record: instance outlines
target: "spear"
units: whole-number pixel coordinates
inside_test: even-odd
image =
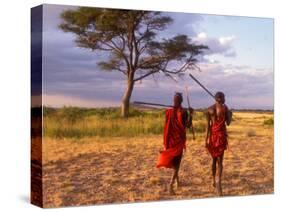
[[[138,101],[134,101],[133,104],[146,105],[154,106],[167,107],[168,108],[169,107],[173,108],[175,106],[171,105],[168,105],[155,103],[145,102]],[[184,109],[186,109],[185,107]]]
[[[187,99],[188,107],[191,108],[191,106],[189,98],[189,94],[187,84],[185,88],[186,88],[186,93]],[[191,119],[191,128],[193,136],[193,140],[195,140],[195,134],[193,125],[192,118]],[[190,115],[191,117],[191,114]]]
[[[212,97],[215,99],[215,96],[203,85],[191,74],[188,75],[200,86]]]
[[[168,107],[174,107],[171,105],[167,105],[155,103],[145,102],[138,101],[134,101],[133,104],[149,105],[153,106]]]
[[[199,85],[212,97],[216,100],[215,96],[204,86],[191,74],[188,75]],[[231,110],[227,110],[227,116],[228,118],[227,125],[229,125],[232,119],[232,112]]]

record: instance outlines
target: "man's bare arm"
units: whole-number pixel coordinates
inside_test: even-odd
[[[226,122],[227,126],[229,126],[232,120],[232,110],[231,112],[225,104],[226,108]]]
[[[187,127],[188,121],[188,115],[186,110],[183,110],[182,113],[182,118],[183,124],[186,128]]]
[[[185,126],[187,128],[191,128],[192,126],[192,118],[194,109],[190,107],[189,109],[188,107],[188,111],[185,112],[185,121],[186,119]]]
[[[209,142],[210,128],[210,117],[209,108],[206,112],[206,122],[207,120],[206,130],[205,143],[205,147],[208,147]]]

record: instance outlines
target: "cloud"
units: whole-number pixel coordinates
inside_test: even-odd
[[[116,101],[120,101],[124,92],[126,83],[124,76],[117,72],[109,72],[101,71],[96,63],[108,57],[102,52],[94,52],[88,49],[79,48],[74,44],[75,35],[62,32],[57,26],[61,22],[59,15],[64,9],[73,9],[73,7],[46,5],[44,15],[44,33],[43,50],[44,60],[43,65],[44,71],[43,75],[44,83],[44,94],[52,95],[71,96],[84,99],[100,99],[104,101],[110,99]],[[196,35],[194,24],[203,20],[201,16],[196,14],[172,13],[165,13],[162,15],[169,15],[175,20],[171,26],[164,32],[161,35],[170,37],[176,34],[181,33],[192,35]],[[142,92],[147,91],[152,88],[158,88],[163,85],[158,83],[151,77],[144,79],[141,84],[136,84],[136,88]],[[132,98],[143,98],[143,94],[139,93],[134,93]],[[151,92],[152,95],[146,95],[152,99],[156,96],[154,92]],[[171,80],[166,80],[166,86],[171,85]],[[163,77],[156,76],[160,82]]]
[[[196,36],[200,23],[204,20],[202,15],[198,14],[179,13],[173,12],[163,12],[163,15],[165,15],[169,16],[174,20],[172,24],[163,32],[161,32],[161,37],[164,38],[169,38],[178,34],[184,34],[188,36],[188,37],[192,37]]]
[[[199,44],[207,45],[209,48],[209,50],[204,51],[205,55],[213,55],[218,54],[222,55],[226,57],[234,57],[236,56],[236,52],[233,46],[233,43],[235,40],[236,39],[234,35],[223,37],[216,38],[208,37],[208,35],[204,32],[200,32],[202,33],[198,33],[197,36],[193,37],[193,41]]]
[[[227,102],[232,108],[256,108],[273,109],[273,98],[274,94],[273,79],[273,70],[269,68],[261,70],[247,65],[243,65],[221,64],[220,63],[212,64],[206,63],[202,65],[202,73],[194,73],[194,76],[201,80],[202,83],[214,93],[217,91],[222,91],[226,94]],[[190,90],[192,90],[199,86],[194,82],[191,83],[192,86]],[[201,90],[201,95],[206,92],[200,88]]]
[[[220,44],[223,45],[228,45],[232,43],[234,41],[235,37],[236,36],[231,35],[233,36],[221,37],[218,39]]]
[[[59,107],[68,106],[87,107],[85,108],[98,107],[108,107],[119,106],[120,104],[120,102],[111,100],[102,100],[98,99],[90,100],[86,100],[82,98],[72,96],[64,95],[43,95],[43,105],[46,106]],[[33,98],[37,98],[35,95]]]
[[[109,72],[101,71],[96,63],[106,58],[106,54],[99,52],[92,52],[91,50],[78,48],[74,42],[75,36],[69,33],[64,33],[56,27],[60,21],[58,14],[67,7],[63,6],[46,7],[44,22],[43,61],[43,84],[44,88],[43,93],[44,103],[53,106],[59,106],[68,105],[88,107],[115,106],[119,105],[123,94],[126,88],[126,81],[123,75],[118,72]],[[236,57],[236,52],[233,46],[236,39],[233,35],[220,37],[216,38],[210,37],[205,32],[197,33],[198,26],[202,20],[202,16],[197,14],[171,13],[166,13],[174,18],[174,22],[170,29],[166,31],[161,35],[170,37],[178,33],[182,33],[190,35],[195,42],[199,42],[209,46],[210,50],[207,52],[207,57],[202,58],[200,65],[202,72],[191,72],[213,92],[220,90],[224,91],[227,97],[227,101],[230,107],[239,108],[273,108],[273,73],[272,69],[259,69],[246,65],[228,64],[224,64],[208,56],[217,55],[222,55],[226,57]],[[157,75],[155,80],[151,77],[146,78],[140,82],[136,83],[132,96],[131,101],[139,100],[167,104],[172,104],[173,96],[175,91],[184,92],[184,85],[189,85],[191,103],[194,108],[206,107],[213,103],[213,100],[194,82],[187,75],[182,79],[178,79],[178,84],[162,75]]]

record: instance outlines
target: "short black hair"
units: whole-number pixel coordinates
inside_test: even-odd
[[[175,96],[178,96],[180,99],[181,104],[183,102],[183,98],[182,93],[178,92],[177,93],[176,91]]]
[[[215,99],[217,100],[219,98],[224,98],[225,96],[223,92],[219,91],[215,94]]]

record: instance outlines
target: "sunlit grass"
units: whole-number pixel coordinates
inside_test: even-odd
[[[131,108],[130,117],[126,119],[120,116],[120,111],[118,108],[100,109],[86,109],[71,107],[65,107],[60,109],[44,108],[44,135],[49,137],[58,138],[77,138],[97,136],[116,137],[135,137],[143,135],[159,135],[163,133],[163,130],[165,118],[165,111],[162,109],[158,109],[146,111],[143,111]],[[197,112],[194,117],[195,132],[201,132],[205,131],[205,123],[202,112]]]

